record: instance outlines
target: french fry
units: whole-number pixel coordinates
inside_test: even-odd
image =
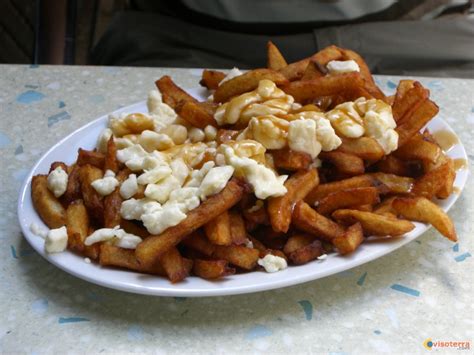
[[[286,233],[288,230],[291,223],[291,215],[294,204],[305,198],[308,193],[319,183],[319,177],[316,169],[310,169],[312,170],[298,172],[293,175],[284,183],[288,191],[284,196],[270,198],[268,204],[268,212],[271,224],[274,231]]]
[[[318,63],[314,61],[309,61],[307,66],[301,78],[302,81],[306,80],[310,80],[324,76],[326,73],[326,71],[324,67]]]
[[[330,194],[335,192],[340,191],[347,189],[361,187],[368,187],[375,186],[376,180],[375,178],[368,174],[357,176],[350,178],[332,182],[318,185],[306,196],[305,200],[308,204],[312,205],[316,202],[320,200]]]
[[[233,240],[232,239],[230,224],[230,220],[228,211],[225,211],[209,222],[204,226],[205,233],[210,242],[217,245],[231,245]]]
[[[406,194],[411,193],[414,187],[415,180],[413,178],[402,176],[398,176],[393,174],[389,174],[378,172],[380,173],[371,173],[370,175],[380,183],[378,186],[379,192],[384,193]]]
[[[394,96],[394,101],[392,105],[392,106],[398,105],[401,103],[400,102],[410,89],[412,89],[414,86],[415,81],[413,80],[403,79],[405,80],[400,80],[397,87],[396,93]],[[392,113],[394,109],[394,107],[393,106],[392,108]]]
[[[119,163],[116,156],[117,150],[114,139],[115,138],[111,137],[107,143],[107,151],[105,156],[104,167],[104,171],[110,170],[114,172],[115,173],[117,173],[119,169]]]
[[[356,71],[351,73],[347,73],[335,76],[327,76],[304,81],[294,81],[283,87],[282,88],[286,93],[294,97],[295,101],[301,103],[305,103],[323,96],[334,95],[344,91],[350,90],[357,87],[363,87],[364,81],[362,77]]]
[[[207,238],[201,230],[197,230],[189,235],[183,240],[181,244],[187,247],[197,251],[204,255],[209,257],[213,255],[215,251],[216,247],[213,243],[212,245]]]
[[[394,200],[392,204],[397,213],[402,216],[411,220],[432,224],[443,236],[454,242],[457,241],[457,237],[454,225],[447,214],[437,205],[424,197],[404,198],[399,197]]]
[[[247,248],[247,247],[239,245],[231,245],[229,246],[217,246],[213,256],[219,259],[227,260],[227,261],[236,266],[246,270],[250,270],[254,269],[257,263],[259,256],[259,251],[256,249]]]
[[[247,233],[244,220],[241,215],[241,214],[235,211],[230,211],[229,214],[230,229],[231,233],[232,243],[236,245],[245,244],[247,240]]]
[[[105,228],[112,228],[116,226],[120,225],[122,219],[120,214],[120,210],[122,202],[122,196],[121,198],[119,187],[117,187],[112,193],[106,196],[103,200],[103,208],[104,224]]]
[[[377,170],[384,173],[398,175],[402,176],[406,176],[410,174],[410,170],[408,164],[400,159],[391,154],[386,156],[381,160],[376,163]]]
[[[270,41],[268,41],[267,44],[267,67],[270,69],[275,70],[279,70],[287,66],[288,65],[285,59],[278,48]]]
[[[324,254],[324,250],[323,250],[321,241],[317,240],[313,240],[311,243],[290,253],[288,257],[292,264],[296,265],[300,265],[305,264],[311,261],[316,259],[323,254]]]
[[[228,262],[224,260],[203,260],[195,259],[193,266],[193,272],[195,275],[205,279],[210,279],[212,280],[221,278],[227,276],[233,275],[235,272],[234,268],[229,267]]]
[[[283,251],[287,256],[291,254],[293,252],[309,244],[313,241],[315,240],[315,236],[308,234],[300,233],[296,233],[289,237],[283,249]]]
[[[176,105],[175,110],[178,115],[190,124],[195,127],[203,129],[209,125],[217,127],[217,123],[213,116],[204,106],[197,102],[189,101],[181,101]]]
[[[352,138],[342,138],[342,143],[336,151],[354,155],[359,157],[363,159],[372,160],[378,160],[382,158],[385,154],[384,150],[380,145],[374,138],[368,137]]]
[[[309,165],[312,163],[312,159],[310,155],[305,153],[294,151],[287,148],[277,150],[273,150],[271,153],[273,157],[274,164],[276,168],[290,171],[294,171],[308,169]]]
[[[181,281],[186,278],[189,274],[189,269],[184,259],[176,248],[172,247],[166,252],[161,256],[160,262],[167,276],[173,284]]]
[[[247,92],[254,90],[258,85],[261,80],[266,79],[273,81],[278,86],[289,84],[288,81],[283,75],[276,71],[269,69],[255,69],[233,78],[225,82],[218,87],[214,93],[214,102],[218,103],[222,103],[227,101],[233,97],[241,94]]]
[[[91,183],[96,180],[102,178],[103,174],[102,170],[94,166],[88,164],[81,166],[80,176],[82,196],[85,205],[91,216],[97,221],[103,221],[104,215],[103,199],[98,193],[92,186]]]
[[[444,199],[448,198],[453,192],[454,188],[454,181],[456,177],[456,172],[453,159],[446,157],[447,161],[448,168],[448,172],[445,178],[444,183],[440,189],[438,191],[436,195],[437,198]]]
[[[260,226],[257,230],[253,232],[255,238],[259,240],[265,247],[270,249],[279,250],[283,249],[288,237],[285,233],[281,232],[277,232],[272,229],[271,226]]]
[[[390,217],[370,212],[365,212],[356,210],[342,209],[334,212],[332,216],[336,221],[348,224],[353,224],[359,221],[365,233],[368,236],[391,236],[393,237],[402,235],[410,231],[415,228],[414,224],[409,221]]]
[[[242,197],[245,188],[242,183],[235,179],[231,179],[228,183],[226,187],[219,193],[210,197],[198,207],[190,211],[182,222],[175,226],[169,228],[159,235],[152,235],[137,246],[136,253],[137,257],[142,264],[151,264],[168,250],[172,247],[176,245],[188,235],[212,220],[237,203]]]
[[[87,211],[82,200],[74,200],[68,207],[66,211],[66,224],[68,236],[68,249],[75,251],[93,260],[98,259],[100,250],[100,244],[98,243],[88,246],[84,245],[84,241],[89,234],[90,223]]]
[[[401,122],[405,116],[416,110],[425,100],[429,98],[429,91],[422,86],[419,82],[413,82],[413,86],[404,93],[402,92],[407,89],[403,87],[400,90],[400,96],[397,88],[397,94],[394,103],[392,107],[392,112],[394,119],[397,123]]]
[[[128,233],[133,234],[140,237],[144,239],[150,236],[150,233],[144,227],[137,224],[133,221],[122,219],[121,219],[120,223],[120,227]]]
[[[396,212],[393,207],[392,204],[396,197],[397,196],[393,196],[385,199],[380,203],[376,206],[373,212],[379,214],[384,214],[389,213],[393,216],[395,216]]]
[[[259,257],[261,258],[265,256],[265,251],[266,253],[267,248],[262,242],[255,238],[251,236],[248,236],[249,239],[252,243],[253,244],[253,248],[259,251]]]
[[[395,129],[399,136],[398,146],[401,147],[413,136],[428,122],[438,113],[439,109],[435,103],[428,99],[426,100],[413,111],[404,116],[401,121]]]
[[[144,265],[139,263],[137,259],[133,250],[120,248],[111,244],[103,243],[100,246],[100,254],[99,261],[100,265],[105,266],[111,266],[123,268],[144,273],[147,273],[162,276],[166,276],[165,270],[161,264],[157,262],[153,265]]]
[[[320,214],[310,207],[307,203],[300,201],[295,205],[292,216],[292,223],[297,229],[314,235],[318,238],[323,240],[330,241],[334,238],[344,234],[344,229],[336,223]]]
[[[422,176],[415,181],[411,192],[415,195],[425,197],[429,199],[433,198],[445,185],[446,181],[451,182],[452,187],[452,161],[447,160],[437,167],[427,172]]]
[[[168,76],[164,76],[155,82],[158,89],[161,93],[163,102],[171,107],[175,109],[178,104],[182,101],[189,101],[198,103],[196,99],[187,93],[173,82],[173,80]]]
[[[359,157],[355,155],[342,152],[338,151],[331,151],[329,152],[321,152],[319,156],[320,159],[328,161],[334,165],[340,173],[351,175],[362,175],[365,171],[364,161]]]
[[[372,205],[379,202],[379,196],[378,189],[374,187],[363,187],[359,188],[348,189],[332,193],[320,200],[317,209],[318,213],[325,215],[327,215],[338,209],[367,204]]]
[[[66,212],[65,210],[59,201],[47,187],[47,175],[37,175],[32,178],[31,187],[31,195],[34,207],[45,224],[50,228],[58,228],[64,225],[66,221]]]
[[[409,140],[403,145],[396,150],[393,154],[396,157],[403,160],[421,160],[431,162],[433,163],[437,161],[439,156],[441,153],[441,149],[437,145],[426,140],[424,140],[423,135],[419,133],[417,133]]]
[[[82,197],[81,187],[80,180],[80,167],[76,164],[74,164],[71,169],[70,173],[68,175],[68,181],[66,190],[62,198],[66,205],[70,204],[73,201]]]
[[[80,148],[78,152],[78,156],[76,164],[80,166],[83,166],[88,164],[96,167],[100,169],[103,169],[105,162],[105,155],[102,153],[95,151],[90,151]]]
[[[224,79],[226,75],[224,72],[214,70],[210,70],[204,69],[206,70],[203,70],[201,79],[199,83],[201,86],[205,87],[210,90],[214,90],[218,87],[220,82]]]
[[[358,222],[348,227],[344,235],[333,239],[333,244],[338,250],[340,254],[345,255],[350,253],[356,250],[361,243],[362,243],[364,239],[363,230],[361,224]]]

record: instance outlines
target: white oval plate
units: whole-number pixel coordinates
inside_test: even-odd
[[[416,223],[416,228],[401,238],[395,238],[381,242],[366,242],[359,247],[356,252],[348,256],[332,254],[322,261],[316,261],[300,266],[292,266],[282,271],[271,274],[259,271],[231,276],[219,281],[208,281],[195,277],[189,277],[183,282],[173,285],[166,279],[124,270],[110,268],[86,263],[83,258],[67,251],[59,254],[47,254],[44,250],[44,240],[30,231],[30,224],[35,223],[46,228],[33,207],[31,197],[31,179],[33,175],[46,173],[53,161],[63,161],[69,164],[75,162],[78,148],[91,149],[95,148],[98,135],[106,127],[107,114],[77,130],[53,146],[33,167],[21,188],[18,204],[18,214],[22,232],[30,244],[40,255],[59,268],[77,277],[99,285],[128,292],[160,296],[192,297],[230,295],[255,292],[285,287],[311,281],[350,269],[373,260],[391,252],[412,241],[430,228],[426,224]],[[455,183],[457,193],[444,200],[436,201],[446,212],[454,204],[465,184],[468,176],[467,168],[457,172]],[[443,130],[453,131],[445,121],[436,116],[427,126],[432,132]],[[463,145],[459,142],[449,150],[448,155],[453,158],[468,159]],[[121,109],[116,112],[147,112],[145,101]],[[201,96],[196,89],[195,96]]]

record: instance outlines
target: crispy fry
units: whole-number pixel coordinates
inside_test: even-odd
[[[426,198],[422,197],[408,198],[401,198],[399,197],[394,200],[392,205],[398,214],[411,220],[432,224],[441,234],[453,242],[457,241],[457,237],[454,225],[447,214],[437,205]]]
[[[226,75],[224,72],[214,70],[210,70],[204,69],[206,70],[203,70],[201,79],[199,83],[201,86],[205,87],[210,90],[214,90],[218,87],[220,82],[224,79]]]
[[[393,174],[402,176],[406,176],[410,174],[410,170],[408,164],[400,159],[391,154],[386,156],[381,160],[376,163],[376,167],[378,171],[389,174]]]
[[[203,129],[209,125],[217,127],[217,123],[213,116],[204,106],[197,102],[189,101],[180,101],[175,108],[176,113],[187,122],[195,127]]]
[[[316,169],[312,169],[307,171],[301,171],[296,173],[285,182],[285,186],[288,191],[285,195],[278,197],[273,197],[269,199],[268,206],[268,212],[273,230],[279,232],[287,232],[291,223],[291,215],[294,204],[305,198],[308,193],[319,183],[319,177]]]
[[[233,240],[232,239],[230,224],[230,220],[228,211],[225,211],[209,222],[204,226],[205,233],[210,242],[217,245],[231,245]]]
[[[412,86],[407,90],[410,84],[409,80],[407,84],[399,84],[400,92],[397,87],[397,93],[392,109],[393,117],[397,123],[402,121],[405,116],[411,112],[415,111],[425,100],[429,98],[429,91],[422,86],[419,82],[413,82]],[[403,91],[408,90],[405,92]]]
[[[245,223],[240,213],[233,211],[229,211],[230,232],[231,230],[232,243],[236,245],[245,244],[247,240],[247,232],[245,227]]]
[[[216,90],[214,94],[214,102],[221,103],[225,102],[237,95],[254,90],[258,85],[261,80],[266,79],[273,81],[278,86],[289,84],[288,81],[283,75],[276,71],[269,69],[255,69],[233,78],[220,85]]]
[[[273,157],[274,164],[276,168],[281,169],[292,171],[307,169],[312,162],[312,159],[310,155],[305,153],[293,151],[287,148],[277,150],[273,150],[271,153]]]
[[[447,162],[446,163],[448,166],[448,172],[446,176],[445,175],[444,183],[442,186],[438,191],[436,195],[437,198],[444,199],[448,198],[452,193],[454,188],[454,181],[456,177],[456,172],[453,159],[446,157]]]
[[[270,41],[268,41],[267,44],[267,67],[270,69],[275,70],[279,70],[287,66],[288,65],[285,59],[278,48]]]
[[[236,266],[246,270],[252,270],[256,266],[259,255],[259,251],[256,249],[247,248],[247,247],[239,245],[232,245],[228,246],[217,246],[213,256],[219,259],[227,260],[227,261]]]
[[[359,188],[352,188],[332,193],[320,200],[317,209],[320,214],[327,215],[338,209],[367,204],[372,205],[379,202],[379,196],[378,189],[374,187],[363,187]]]
[[[32,178],[31,187],[31,195],[34,207],[45,224],[50,228],[58,228],[64,225],[66,221],[66,211],[58,200],[47,187],[47,175],[37,175]]]
[[[411,192],[415,195],[427,197],[429,199],[433,198],[445,185],[447,180],[452,183],[452,178],[451,167],[452,161],[447,160],[439,166],[427,172],[422,176],[415,181]]]
[[[400,236],[410,231],[415,228],[414,224],[408,221],[389,217],[387,216],[374,213],[347,209],[336,210],[331,216],[338,221],[348,224],[353,224],[357,222],[361,224],[365,234],[368,236]]]
[[[137,224],[133,221],[126,220],[121,218],[120,223],[120,227],[125,230],[125,232],[138,236],[144,239],[150,236],[150,233],[142,226]]]
[[[435,103],[428,99],[428,100],[423,101],[423,103],[417,107],[417,109],[412,112],[408,112],[408,114],[403,117],[400,123],[396,128],[396,132],[398,133],[399,137],[398,146],[401,147],[414,135],[428,122],[438,113],[439,109]]]
[[[363,79],[356,71],[351,73],[347,73],[336,76],[327,76],[304,81],[294,81],[283,87],[282,88],[286,93],[294,97],[296,102],[305,103],[323,96],[334,95],[342,91],[346,91],[357,87],[361,87],[365,84]]]
[[[151,264],[168,250],[172,247],[176,245],[188,235],[194,231],[212,220],[237,203],[242,197],[244,190],[242,183],[233,178],[220,193],[212,196],[205,201],[198,207],[190,211],[182,222],[173,227],[169,228],[160,235],[155,236],[151,236],[139,244],[136,250],[136,254],[139,261],[145,264]]]
[[[375,178],[368,174],[357,176],[350,178],[333,182],[318,185],[306,196],[305,201],[309,204],[313,206],[315,202],[320,200],[331,193],[347,189],[361,187],[368,187],[375,186],[376,180]]]
[[[265,253],[267,249],[265,245],[262,242],[255,238],[251,236],[248,236],[249,240],[252,242],[253,246],[253,248],[259,251],[259,254],[260,258],[264,257]]]
[[[301,78],[302,81],[307,80],[311,80],[320,77],[325,76],[326,72],[325,68],[317,62],[313,61],[310,60]]]
[[[176,85],[170,77],[166,75],[162,77],[158,80],[155,83],[162,95],[162,99],[164,103],[165,103],[174,109],[178,104],[178,103],[182,101],[186,101],[197,102],[197,100],[193,97],[187,93],[177,85]]]
[[[351,175],[360,175],[365,172],[364,161],[359,157],[355,155],[342,152],[338,151],[332,151],[330,152],[321,152],[319,156],[320,159],[329,161],[331,163],[337,168],[339,172],[344,174]]]
[[[409,140],[402,146],[400,147],[393,153],[395,157],[404,160],[421,160],[435,163],[441,153],[441,149],[435,144],[424,139],[422,134],[417,133]]]
[[[120,210],[122,202],[122,198],[119,191],[119,186],[114,191],[103,199],[103,204],[104,224],[105,228],[112,228],[121,224],[121,219]]]
[[[77,165],[82,166],[89,164],[100,169],[103,169],[105,162],[105,155],[102,153],[94,151],[90,151],[86,150],[80,148],[78,152]]]
[[[76,200],[69,205],[66,211],[66,224],[68,235],[68,248],[75,251],[82,253],[85,247],[84,242],[85,238],[88,236],[89,226],[89,218],[86,209],[82,200]]]
[[[112,138],[111,136],[107,144],[107,152],[105,156],[104,167],[104,171],[110,170],[114,172],[115,173],[117,173],[119,169],[119,163],[116,157],[117,149],[113,136]]]
[[[395,200],[396,196],[392,196],[387,198],[377,205],[373,211],[375,213],[380,214],[391,213],[394,217],[396,213],[392,205],[393,201]]]
[[[176,248],[172,247],[166,252],[161,256],[160,262],[167,276],[173,284],[181,281],[186,278],[189,274],[189,270],[184,259]]]
[[[82,196],[86,207],[89,212],[91,217],[98,221],[103,221],[104,215],[103,199],[92,186],[91,183],[96,180],[102,178],[103,174],[102,170],[98,168],[88,164],[81,167],[80,176]]]
[[[414,187],[415,180],[413,178],[391,174],[381,173],[371,173],[370,175],[375,178],[375,179],[384,186],[379,186],[379,192],[383,193],[387,193],[406,194],[410,193]]]
[[[317,240],[313,240],[312,242],[292,252],[288,255],[288,259],[290,260],[292,264],[296,265],[300,265],[308,263],[308,262],[316,259],[323,254],[324,254],[324,250],[323,250],[321,241]]]
[[[333,239],[333,244],[338,250],[340,254],[345,255],[350,253],[356,250],[361,243],[362,243],[364,239],[363,230],[361,224],[357,222],[349,227],[347,229],[343,236],[338,237]]]
[[[283,251],[286,255],[290,255],[293,252],[309,244],[316,239],[313,235],[301,233],[297,233],[289,237],[283,249]]]
[[[229,267],[227,260],[203,260],[195,259],[193,266],[193,272],[195,275],[205,279],[216,279],[227,276],[233,275],[235,272],[234,268]]]
[[[68,176],[68,182],[66,191],[62,197],[63,201],[68,205],[73,201],[82,197],[81,187],[80,180],[80,167],[75,163],[72,167],[70,172]]]
[[[187,247],[197,251],[204,255],[209,257],[212,256],[215,251],[216,247],[213,243],[212,245],[207,238],[201,230],[197,230],[189,235],[183,240],[181,244]]]
[[[372,160],[378,160],[382,158],[385,154],[384,150],[376,140],[370,137],[362,137],[353,139],[347,138],[342,138],[342,143],[336,151],[354,155],[359,157],[363,159]]]
[[[344,234],[344,229],[334,222],[320,214],[310,207],[307,203],[300,201],[295,205],[292,217],[292,222],[296,228],[303,231],[314,235],[320,239],[330,241],[334,238]]]

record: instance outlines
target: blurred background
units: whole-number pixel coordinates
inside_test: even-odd
[[[210,1],[188,0],[0,0],[0,63],[148,66],[175,67],[245,68],[265,66],[265,43],[270,39],[278,46],[289,62],[303,58],[330,44],[353,49],[363,55],[374,73],[385,74],[474,77],[474,6],[471,0],[216,0]]]

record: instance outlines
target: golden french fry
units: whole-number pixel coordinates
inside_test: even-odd
[[[359,221],[365,233],[368,236],[400,236],[410,231],[415,228],[414,224],[409,221],[390,217],[370,212],[346,209],[336,210],[331,216],[338,221],[348,224],[353,224]]]
[[[386,156],[381,160],[376,163],[377,170],[384,173],[397,175],[401,176],[405,176],[410,174],[410,170],[408,164],[400,159],[391,154]]]
[[[324,252],[322,246],[321,241],[317,240],[313,236],[306,234],[293,234],[288,240],[284,247],[283,251],[291,262],[292,264],[299,265],[304,264],[321,256]]]
[[[142,264],[151,264],[168,250],[172,247],[176,245],[188,235],[212,220],[239,202],[242,197],[245,188],[241,182],[235,179],[231,179],[228,183],[226,187],[219,193],[210,197],[198,207],[190,211],[182,222],[175,226],[169,228],[159,235],[153,235],[146,239],[137,246],[136,253],[137,257]]]
[[[356,250],[361,243],[362,243],[364,239],[363,230],[361,224],[357,222],[349,227],[347,229],[343,236],[338,237],[333,239],[332,243],[338,250],[340,254],[345,255],[350,253]]]
[[[329,152],[320,152],[319,158],[324,161],[328,161],[336,167],[339,172],[344,174],[351,175],[362,175],[365,171],[364,161],[359,157],[355,155],[342,152],[338,151],[331,151]]]
[[[359,157],[363,159],[372,160],[378,160],[382,158],[385,154],[384,150],[380,145],[374,138],[368,137],[352,138],[342,138],[342,143],[336,151],[354,155]]]
[[[445,156],[446,163],[448,166],[447,173],[444,180],[444,184],[442,186],[438,191],[436,194],[436,197],[442,199],[448,198],[450,196],[454,189],[454,181],[456,177],[456,172],[453,159],[449,158],[450,157]]]
[[[37,175],[32,178],[31,187],[31,195],[34,207],[45,224],[50,228],[58,228],[66,224],[66,212],[65,210],[59,201],[47,187],[47,175]]]
[[[417,133],[402,146],[397,149],[393,154],[396,157],[405,161],[410,160],[421,160],[431,162],[433,163],[437,161],[438,158],[441,153],[441,149],[435,144],[424,139],[422,134]]]
[[[380,172],[378,173],[372,173],[370,174],[375,180],[379,182],[378,186],[380,194],[381,193],[409,194],[413,190],[415,181],[412,177],[399,176]],[[380,186],[381,183],[384,186]]]
[[[397,93],[392,108],[392,113],[394,118],[396,122],[401,122],[406,115],[415,110],[427,99],[429,98],[429,91],[422,86],[419,82],[408,81],[400,81],[399,85],[397,89]]]
[[[229,267],[227,260],[205,260],[195,259],[193,266],[193,272],[195,275],[205,279],[217,279],[222,277],[229,276],[234,274],[236,270],[233,268]]]
[[[85,150],[80,148],[78,152],[78,156],[76,164],[80,166],[88,165],[88,164],[100,169],[103,169],[105,162],[105,155],[102,153],[95,151],[91,151]]]
[[[214,70],[210,70],[204,69],[206,70],[203,70],[201,79],[199,83],[201,86],[205,87],[210,90],[214,90],[218,87],[220,82],[224,79],[226,75],[224,72]]]
[[[66,224],[68,235],[68,248],[75,251],[82,253],[85,247],[84,242],[85,238],[88,236],[89,226],[89,218],[85,207],[82,200],[76,200],[71,203],[68,207],[66,211]]]
[[[107,143],[107,151],[105,156],[104,167],[104,171],[110,170],[114,172],[115,173],[117,173],[119,169],[119,163],[116,156],[117,150],[114,139],[115,138],[111,137]]]
[[[180,101],[175,108],[177,114],[187,122],[195,127],[203,129],[209,125],[216,127],[217,123],[213,116],[213,114],[207,110],[204,106],[197,102],[189,101]]]
[[[315,236],[308,234],[300,233],[296,233],[291,236],[288,239],[283,249],[283,252],[288,256],[293,252],[305,246],[310,244],[311,242],[315,240]]]
[[[424,101],[413,111],[404,116],[401,121],[395,129],[399,136],[398,146],[401,147],[414,135],[419,132],[422,127],[427,123],[438,113],[439,109],[437,105],[433,102],[428,99]]]
[[[103,174],[102,170],[92,165],[87,164],[81,167],[80,176],[82,196],[85,205],[91,216],[97,221],[102,222],[104,217],[104,213],[103,200],[101,195],[92,187],[91,183],[96,180],[102,178]]]
[[[120,227],[128,233],[133,234],[140,237],[144,239],[150,236],[150,233],[143,226],[136,224],[134,221],[122,219],[120,221]]]
[[[155,82],[158,89],[161,93],[163,102],[165,103],[174,109],[178,104],[178,103],[182,101],[186,101],[197,102],[197,100],[186,92],[173,82],[173,80],[168,76],[164,76]]]
[[[118,186],[112,193],[106,196],[103,200],[103,204],[104,224],[105,228],[112,228],[116,226],[120,225],[122,218],[121,220],[120,210],[122,202],[122,198],[119,191]]]
[[[309,165],[312,163],[312,159],[310,155],[302,152],[297,152],[287,148],[282,149],[270,151],[273,157],[274,166],[279,169],[282,169],[290,171],[294,171],[308,169]]]
[[[289,82],[283,75],[276,71],[269,69],[255,69],[233,78],[225,82],[218,87],[214,93],[214,102],[221,103],[225,102],[237,95],[254,90],[258,85],[261,80],[267,79],[273,81],[278,86],[285,85]]]
[[[319,201],[317,208],[317,210],[320,214],[327,215],[338,209],[361,205],[372,205],[379,202],[379,193],[377,188],[373,187],[363,187],[359,188],[354,188],[338,191],[330,194]]]
[[[160,262],[167,276],[172,283],[176,283],[181,281],[185,279],[189,274],[189,268],[186,263],[184,259],[176,248],[172,246],[168,251],[164,253],[160,259]]]
[[[233,241],[231,233],[230,220],[228,211],[225,211],[209,222],[204,226],[205,233],[210,242],[217,245],[231,245]]]
[[[267,67],[270,69],[275,70],[279,70],[287,66],[288,65],[285,59],[278,48],[270,41],[268,41],[267,44]]]
[[[247,239],[247,233],[244,220],[241,215],[241,214],[235,211],[229,211],[229,218],[231,235],[233,244],[238,245],[246,243]]]
[[[212,245],[207,238],[201,230],[197,230],[185,238],[180,244],[197,251],[202,254],[209,257],[212,256],[215,251],[216,247],[213,243]]]
[[[256,249],[247,248],[247,247],[239,245],[231,245],[229,246],[217,246],[213,255],[215,258],[226,260],[232,264],[238,267],[242,268],[246,270],[252,270],[256,266],[259,256],[259,251]]]
[[[426,198],[422,197],[406,198],[402,198],[398,197],[393,201],[392,205],[398,214],[408,219],[431,224],[444,236],[453,242],[457,241],[457,237],[454,225],[447,214],[437,205]]]
[[[80,180],[80,167],[76,164],[74,164],[71,169],[68,175],[68,181],[67,188],[62,198],[64,202],[68,205],[75,200],[80,199],[82,196]]]
[[[344,234],[344,229],[336,223],[320,214],[310,207],[307,203],[300,201],[295,205],[292,216],[292,224],[298,229],[314,235],[319,239],[330,241],[334,238]]]
[[[411,191],[414,195],[427,197],[429,199],[433,198],[445,185],[446,187],[446,181],[452,185],[452,169],[452,161],[447,160],[437,167],[427,172],[416,180],[413,185],[412,191]]]
[[[321,77],[325,75],[326,71],[324,67],[323,67],[318,63],[314,61],[309,61],[307,66],[301,78],[302,81],[307,80],[309,80]]]
[[[284,196],[270,198],[268,204],[268,212],[273,230],[277,232],[287,232],[291,223],[291,219],[292,209],[295,203],[305,198],[308,193],[319,183],[319,177],[316,169],[310,169],[312,170],[298,172],[293,175],[284,183],[288,191]]]
[[[392,205],[393,201],[395,200],[396,196],[392,196],[385,199],[374,208],[373,212],[379,214],[384,214],[389,213],[393,216],[397,215]]]

